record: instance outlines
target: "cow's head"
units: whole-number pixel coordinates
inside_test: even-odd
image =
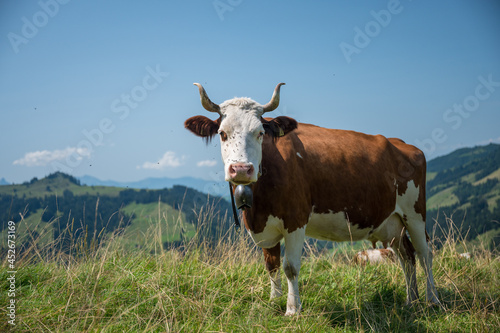
[[[237,185],[242,184],[249,184],[258,180],[262,158],[262,144],[265,136],[276,138],[283,136],[297,127],[297,123],[294,119],[282,116],[272,119],[263,119],[263,114],[274,110],[279,106],[280,88],[284,83],[277,84],[270,102],[265,105],[261,105],[248,98],[235,98],[226,101],[219,105],[212,103],[201,84],[195,83],[199,89],[202,106],[208,111],[218,113],[220,117],[216,120],[212,120],[204,116],[198,116],[192,117],[185,121],[185,127],[195,134],[210,141],[216,134],[220,134],[222,159],[224,163],[225,180]]]

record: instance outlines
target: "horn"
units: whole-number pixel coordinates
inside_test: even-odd
[[[197,86],[198,86],[202,105],[207,111],[214,112],[218,113],[220,116],[220,109],[219,105],[216,104],[211,101],[207,95],[206,91],[205,90],[200,83],[192,83]]]
[[[280,83],[276,86],[271,99],[270,102],[263,106],[263,113],[269,112],[274,110],[279,106],[280,96],[280,87],[283,85],[285,85],[285,83]]]

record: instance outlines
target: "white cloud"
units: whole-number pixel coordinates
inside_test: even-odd
[[[85,157],[90,159],[91,152],[89,149],[85,148],[68,147],[62,150],[54,150],[52,151],[46,150],[30,152],[26,153],[23,158],[18,159],[13,162],[13,165],[19,165],[31,167],[38,166],[45,166],[54,161],[58,161],[63,160],[72,155],[78,161],[82,160]]]
[[[500,137],[496,138],[490,138],[489,140],[485,140],[478,143],[480,145],[486,145],[492,143],[500,143]]]
[[[200,167],[212,167],[216,165],[218,163],[214,160],[204,160],[197,162],[197,166]]]
[[[156,162],[145,162],[140,166],[136,167],[139,169],[145,169],[162,170],[168,167],[174,168],[177,167],[181,166],[185,157],[184,156],[180,157],[177,157],[175,152],[169,151],[168,151]]]

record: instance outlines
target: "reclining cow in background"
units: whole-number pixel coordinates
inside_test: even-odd
[[[394,262],[396,258],[394,251],[389,248],[387,249],[369,249],[358,252],[354,257],[353,261],[357,264],[363,265],[368,264],[377,264],[381,263]]]
[[[249,98],[234,98],[219,105],[212,102],[201,85],[195,82],[199,89],[202,105],[206,110],[219,114],[218,119],[212,120],[204,116],[195,116],[185,120],[185,127],[195,134],[208,140],[218,134],[220,139],[222,159],[224,163],[225,179],[235,186],[248,185],[253,192],[253,206],[243,211],[244,225],[255,243],[263,249],[266,266],[271,278],[271,299],[282,295],[280,272],[280,240],[284,238],[285,254],[283,261],[284,271],[288,282],[287,315],[297,314],[301,308],[298,283],[302,252],[305,236],[332,241],[355,241],[365,239],[375,242],[391,243],[400,260],[405,275],[407,295],[406,303],[410,304],[418,299],[415,260],[415,251],[426,273],[427,285],[426,298],[430,303],[439,304],[432,272],[432,257],[425,228],[426,214],[425,191],[426,164],[424,155],[420,150],[397,139],[388,139],[380,135],[373,136],[352,131],[329,129],[301,123],[289,117],[263,118],[265,113],[275,110],[279,104],[281,83],[276,86],[270,102],[265,105],[261,105]]]

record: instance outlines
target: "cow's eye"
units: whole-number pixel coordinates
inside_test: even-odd
[[[219,134],[221,138],[221,139],[223,142],[227,140],[227,135],[224,131],[220,131]]]

